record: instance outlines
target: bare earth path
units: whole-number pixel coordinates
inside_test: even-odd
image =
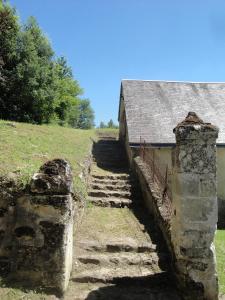
[[[170,259],[161,238],[160,234],[155,226],[151,216],[147,215],[142,203],[140,194],[135,186],[135,182],[128,170],[124,151],[117,140],[104,138],[95,144],[93,152],[95,160],[92,170],[92,180],[89,195],[89,204],[79,230],[74,241],[74,264],[69,287],[64,299],[87,300],[103,299],[108,300],[176,300],[180,299],[173,282],[169,267]]]

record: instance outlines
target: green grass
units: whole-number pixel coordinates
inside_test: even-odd
[[[219,287],[220,293],[225,294],[225,230],[217,230],[216,234],[215,243],[216,249],[217,265],[217,269],[219,280]]]
[[[6,287],[4,288],[0,288],[0,299],[3,300],[43,300],[48,300],[55,299],[40,292],[36,292],[35,290],[31,291],[29,290],[25,291],[20,289],[21,288],[10,288]]]
[[[92,142],[91,140],[96,138],[96,130],[81,130],[56,126],[41,125],[43,126],[20,123],[15,123],[0,120],[0,176],[11,176],[24,183],[28,182],[34,172],[37,172],[41,165],[47,161],[56,158],[63,158],[69,161],[73,170],[75,184],[80,188],[82,188],[82,184],[78,176],[82,168],[82,163],[90,150]]]
[[[105,128],[103,129],[96,129],[96,133],[100,136],[116,137],[117,138],[119,133],[119,129],[109,128]]]

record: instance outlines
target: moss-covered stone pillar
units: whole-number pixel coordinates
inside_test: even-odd
[[[28,192],[17,200],[14,233],[13,251],[11,276],[17,281],[22,281],[31,286],[39,286],[50,289],[53,289],[62,293],[66,290],[70,275],[72,264],[73,230],[73,217],[72,192],[72,176],[70,166],[65,160],[59,159],[48,162],[41,167],[39,172],[32,177]]]
[[[204,123],[195,113],[189,113],[185,120],[179,124],[174,130],[176,137],[176,147],[173,153],[173,178],[172,182],[173,204],[173,213],[171,231],[172,243],[174,248],[176,267],[178,278],[184,289],[189,291],[187,299],[202,299],[213,300],[218,299],[218,287],[216,269],[214,244],[213,243],[217,221],[217,199],[216,156],[216,139],[218,136],[218,128],[208,123]]]

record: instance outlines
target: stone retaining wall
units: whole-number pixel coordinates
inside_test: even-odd
[[[53,289],[61,293],[64,292],[68,284],[72,263],[73,231],[73,209],[72,186],[72,175],[70,166],[66,160],[59,159],[48,162],[41,167],[38,173],[34,174],[30,184],[26,192],[16,198],[10,198],[9,196],[6,202],[1,196],[1,201],[0,230],[1,234],[0,249],[0,259],[1,275],[5,275],[7,279],[22,283],[29,286],[41,286],[45,288]]]
[[[163,201],[161,190],[157,185],[152,179],[152,175],[148,165],[139,157],[134,157],[133,167],[137,176],[142,190],[143,198],[148,209],[150,213],[154,216],[155,220],[162,232],[164,238],[167,242],[168,247],[171,249],[171,224],[170,226],[171,217],[170,213],[169,213],[165,204]]]

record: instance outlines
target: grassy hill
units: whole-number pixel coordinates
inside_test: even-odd
[[[82,188],[82,184],[78,176],[81,171],[83,162],[90,151],[92,142],[92,139],[96,139],[96,130],[81,130],[56,126],[50,126],[44,125],[40,126],[22,123],[17,123],[0,120],[0,176],[9,176],[24,184],[29,181],[33,173],[37,171],[42,164],[47,161],[56,158],[63,158],[69,161],[72,167],[74,176],[74,181],[78,188]]]

